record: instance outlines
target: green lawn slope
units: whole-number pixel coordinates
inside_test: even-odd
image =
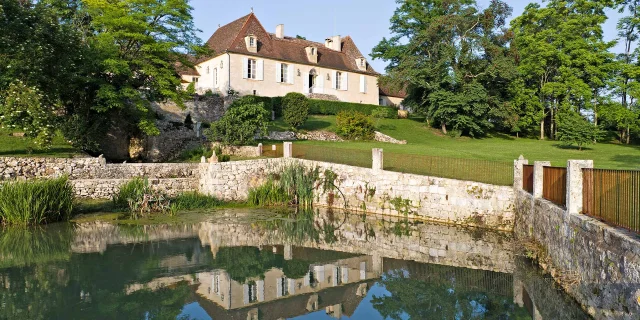
[[[415,154],[458,158],[492,160],[510,162],[522,155],[530,161],[551,161],[553,166],[566,166],[567,159],[594,159],[596,168],[623,169],[640,169],[640,146],[603,143],[588,146],[580,152],[577,148],[566,147],[557,141],[544,141],[533,139],[517,138],[505,135],[500,135],[478,139],[474,139],[466,137],[454,138],[442,135],[440,131],[430,128],[420,119],[382,119],[375,122],[380,131],[397,139],[408,141],[408,145],[398,145],[376,142],[336,142],[304,141],[294,142],[297,144],[327,146],[345,149],[369,150],[373,148],[383,148],[385,153]],[[335,130],[335,116],[311,116],[300,130]],[[280,119],[271,123],[270,130],[286,130],[287,126]]]

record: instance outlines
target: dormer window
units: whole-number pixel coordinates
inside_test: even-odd
[[[356,64],[359,70],[362,71],[366,71],[367,69],[367,62],[365,58],[364,57],[360,57],[356,59],[355,60]]]
[[[318,52],[316,47],[306,47],[305,50],[307,54],[307,59],[308,57],[309,62],[313,63],[317,63],[318,59]]]
[[[256,35],[249,35],[245,37],[245,41],[246,45],[248,51],[252,53],[257,53],[258,47],[258,39],[254,36]]]

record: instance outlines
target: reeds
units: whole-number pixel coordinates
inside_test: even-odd
[[[73,189],[66,176],[55,179],[47,179],[16,182],[6,182],[0,185],[0,221],[6,225],[18,225],[22,226],[35,225],[67,220],[70,218],[73,208],[74,194]]]
[[[221,201],[214,197],[197,192],[186,192],[180,194],[174,198],[171,199],[171,207],[172,211],[194,210],[201,209],[210,209],[218,207],[223,204]]]
[[[259,206],[280,206],[295,205],[302,208],[311,208],[313,203],[313,193],[319,178],[319,173],[318,169],[314,169],[310,170],[298,164],[294,164],[283,168],[280,174],[274,174],[270,175],[266,183],[259,187],[250,190],[248,197],[249,204]]]

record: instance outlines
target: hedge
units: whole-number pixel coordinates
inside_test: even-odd
[[[393,107],[389,107],[370,104],[351,103],[347,102],[333,101],[312,99],[308,99],[309,103],[309,114],[318,115],[336,115],[341,111],[357,111],[369,115],[377,108],[383,108],[388,110],[387,118],[397,118],[397,109]],[[282,111],[282,97],[277,97],[251,96],[258,102],[263,102],[266,109],[275,111],[275,116],[280,118],[283,114]]]
[[[388,110],[388,118],[397,118],[397,108],[368,104],[351,103],[347,102],[333,101],[309,99],[309,114],[324,115],[336,115],[342,111],[357,111],[365,114],[366,115],[371,115],[372,111],[379,107]]]

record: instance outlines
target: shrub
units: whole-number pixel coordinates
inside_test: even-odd
[[[282,98],[283,116],[285,122],[294,128],[298,128],[307,120],[309,112],[309,106],[308,99],[302,94],[293,92],[289,93]]]
[[[223,142],[224,144],[237,145],[249,144],[255,141],[256,135],[260,137],[266,135],[268,117],[270,112],[265,109],[263,102],[256,102],[255,97],[251,96],[238,99],[232,104],[220,120],[211,124],[211,128],[205,132],[205,133],[210,140]]]
[[[282,117],[283,113],[283,109],[282,107],[283,101],[283,97],[273,97],[272,99],[271,97],[272,109],[275,113],[275,116],[278,117]]]
[[[190,82],[186,89],[186,93],[190,95],[195,95],[196,93],[195,87],[195,83],[194,82]]]
[[[398,117],[398,113],[396,109],[394,109],[386,107],[378,107],[374,109],[373,109],[371,113],[371,117],[379,119],[389,118],[393,119]]]
[[[0,188],[0,220],[3,224],[18,225],[24,226],[55,222],[69,219],[73,208],[73,202],[74,196],[73,189],[66,176],[55,179],[38,180],[19,182],[8,182],[3,184]]]
[[[230,160],[230,155],[223,154],[222,149],[220,146],[216,146],[214,149],[218,162],[229,162]]]
[[[175,162],[200,162],[202,155],[207,159],[212,156],[213,150],[205,146],[202,145],[195,148],[186,150],[182,152],[175,160]]]
[[[575,144],[581,151],[584,145],[592,144],[601,137],[602,133],[600,128],[587,120],[579,113],[571,110],[566,111],[568,112],[561,113],[558,117],[557,126],[558,124],[558,139],[567,146]]]
[[[354,111],[341,111],[336,118],[336,133],[345,139],[354,140],[371,140],[374,135],[374,124],[370,117],[360,112]]]
[[[342,111],[357,111],[370,116],[375,109],[386,109],[388,113],[387,117],[393,118],[397,116],[397,110],[394,108],[375,105],[354,103],[335,101],[309,99],[309,114],[330,115],[336,115]]]

